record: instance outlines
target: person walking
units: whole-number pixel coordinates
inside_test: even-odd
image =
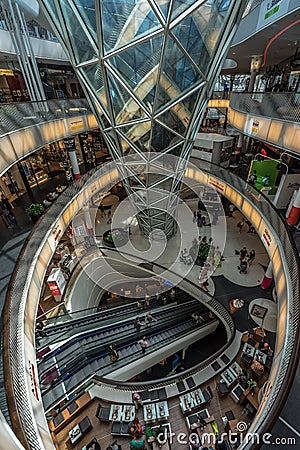
[[[248,258],[248,262],[249,266],[250,267],[255,259],[256,253],[254,249],[252,249],[249,254]]]
[[[235,206],[232,204],[230,204],[228,210],[228,217],[233,217],[233,213],[235,209]]]
[[[142,354],[145,354],[147,348],[154,346],[147,341],[147,337],[145,336],[144,335],[142,339],[138,341],[139,346],[140,345],[142,352]]]
[[[254,170],[249,177],[248,183],[252,186],[254,186],[257,180],[257,177],[256,170]]]
[[[239,222],[238,222],[237,226],[239,230],[239,234],[241,234],[243,228],[245,223],[245,219],[244,218]]]
[[[241,262],[244,258],[245,259],[246,256],[248,252],[245,246],[240,250],[239,254],[240,260]]]
[[[197,215],[197,225],[198,227],[202,227],[202,215],[200,210],[198,210]]]
[[[248,229],[247,233],[251,233],[251,230],[252,224],[250,220],[246,220],[245,223],[247,224],[248,228]]]
[[[157,322],[157,319],[154,317],[153,316],[150,311],[148,311],[145,317],[145,322],[147,327],[151,325],[151,323],[156,322]]]
[[[199,282],[201,286],[201,288],[207,292],[208,292],[208,279],[209,277],[208,272],[206,268],[202,268],[199,274]]]
[[[134,320],[134,326],[137,332],[141,332],[140,331],[142,325],[142,321],[141,323],[140,319],[138,315]]]
[[[114,344],[110,344],[112,345],[109,345],[110,359],[112,363],[116,362],[119,358],[119,354],[117,350],[115,345]]]

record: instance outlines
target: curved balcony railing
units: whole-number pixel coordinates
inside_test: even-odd
[[[81,115],[81,116],[91,114],[92,112],[86,99],[70,99],[64,100],[50,100],[43,102],[2,103],[0,105],[0,137],[17,130],[41,124],[41,123],[54,121],[60,119]]]
[[[235,110],[240,112],[270,118],[277,119],[284,121],[299,123],[300,119],[300,94],[292,92],[284,93],[280,92],[264,93],[257,92],[251,93],[239,93],[231,92],[230,97],[230,107]]]
[[[271,429],[284,404],[297,367],[299,355],[299,312],[300,288],[299,284],[300,272],[298,254],[284,220],[277,212],[272,204],[263,196],[259,202],[253,198],[247,184],[235,175],[217,166],[205,162],[207,169],[207,173],[223,181],[224,194],[232,192],[236,203],[246,217],[250,217],[252,209],[261,216],[273,232],[274,239],[277,245],[276,252],[276,273],[280,267],[280,290],[278,290],[278,303],[280,307],[280,319],[278,323],[278,333],[280,337],[276,343],[274,363],[270,376],[272,388],[264,400],[253,422],[252,431],[261,433]],[[40,449],[40,443],[30,398],[26,393],[28,389],[24,375],[24,366],[26,368],[24,338],[26,334],[28,344],[30,338],[34,344],[33,330],[35,306],[27,303],[28,284],[30,280],[34,280],[36,295],[38,299],[39,285],[42,281],[40,254],[46,243],[46,235],[51,234],[50,224],[55,224],[62,213],[81,191],[83,186],[90,178],[92,171],[78,183],[73,184],[55,203],[37,225],[30,237],[34,235],[34,239],[27,240],[27,245],[23,248],[9,287],[5,309],[4,323],[8,324],[4,339],[4,349],[9,377],[8,395],[23,427],[23,441],[27,442],[32,449]],[[32,312],[32,316],[24,311],[27,307]],[[193,159],[194,163],[202,165],[200,160]],[[32,277],[36,266],[38,276]],[[242,448],[248,448],[246,444]]]

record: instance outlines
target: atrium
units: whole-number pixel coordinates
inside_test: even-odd
[[[0,214],[2,342],[0,426],[1,448],[42,450],[199,449],[265,449],[272,444],[282,448],[299,445],[300,427],[298,411],[299,388],[300,170],[300,57],[298,49],[300,30],[300,0],[100,0],[1,0],[0,5]]]

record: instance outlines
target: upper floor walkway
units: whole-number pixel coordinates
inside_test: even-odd
[[[11,166],[31,153],[50,143],[91,129],[98,128],[98,124],[87,101],[82,99],[74,100],[52,100],[40,103],[19,103],[1,104],[0,109],[0,176]],[[300,125],[299,121],[300,113],[300,95],[296,93],[231,93],[230,99],[223,99],[217,96],[209,102],[208,106],[220,108],[228,108],[228,117],[229,123],[242,133],[280,148],[295,153],[300,153]]]

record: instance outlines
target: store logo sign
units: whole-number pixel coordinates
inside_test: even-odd
[[[263,238],[266,243],[269,248],[272,242],[272,238],[268,230],[266,228],[264,229]]]
[[[53,230],[52,233],[52,234],[54,237],[55,241],[57,241],[62,231],[63,230],[61,230],[59,225],[56,225]]]
[[[267,12],[264,17],[265,20],[272,16],[274,14],[279,11],[281,0],[273,0],[267,3]]]

